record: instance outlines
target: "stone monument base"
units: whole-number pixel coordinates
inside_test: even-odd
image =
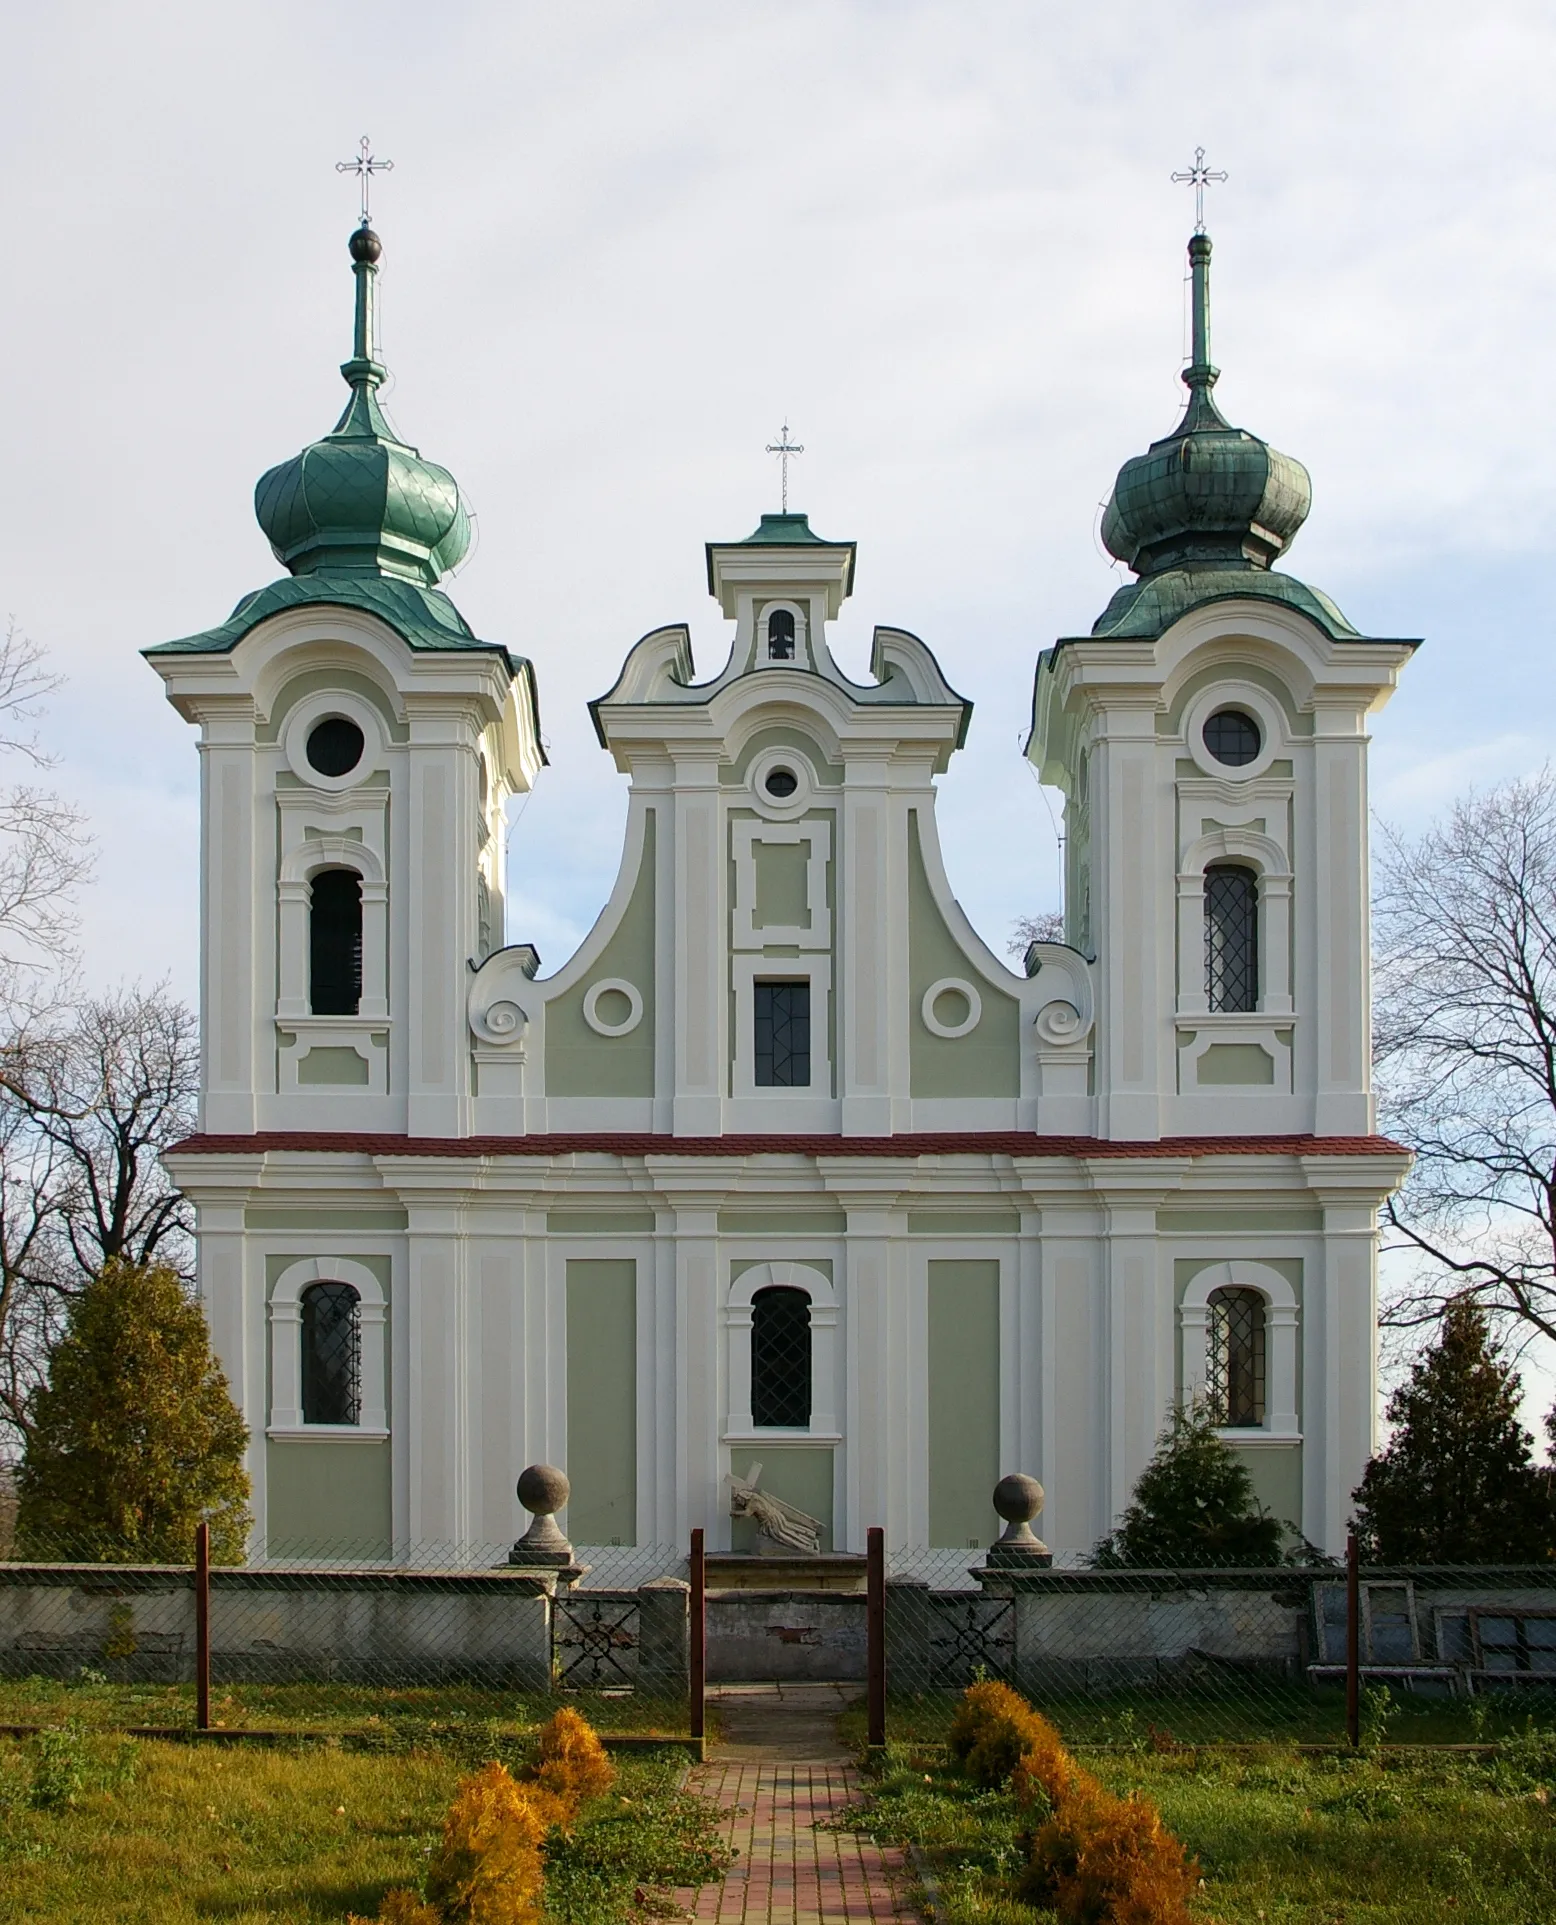
[[[865,1593],[866,1586],[866,1558],[859,1554],[825,1553],[808,1554],[779,1551],[768,1553],[708,1553],[706,1560],[708,1590]]]

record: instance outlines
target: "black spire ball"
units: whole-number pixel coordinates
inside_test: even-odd
[[[349,248],[353,260],[359,263],[376,264],[381,257],[382,245],[378,236],[371,228],[364,225],[356,228],[350,237]]]

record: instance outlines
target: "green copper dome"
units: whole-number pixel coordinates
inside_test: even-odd
[[[352,395],[332,433],[262,475],[255,492],[255,514],[278,560],[295,576],[323,571],[389,575],[430,587],[463,558],[470,545],[470,522],[456,482],[447,470],[427,460],[395,434],[377,398],[387,370],[375,355],[375,282],[382,244],[365,225],[354,232],[350,244],[356,281],[355,353],[340,369]]]
[[[1169,569],[1267,570],[1303,525],[1311,505],[1311,481],[1304,465],[1224,420],[1211,395],[1219,373],[1209,359],[1209,236],[1197,231],[1188,244],[1193,284],[1193,360],[1182,377],[1189,390],[1188,404],[1175,431],[1121,468],[1103,518],[1101,536],[1109,552],[1144,578]],[[1236,592],[1229,582],[1221,592]]]

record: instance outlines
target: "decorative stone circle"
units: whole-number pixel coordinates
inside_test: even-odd
[[[606,978],[595,982],[586,992],[582,1006],[583,1019],[595,1033],[603,1037],[614,1038],[631,1033],[643,1019],[644,1003],[641,993],[634,985],[624,979]],[[618,1021],[612,1021],[600,1011],[600,1001],[606,997],[625,999],[627,1007],[626,1014]]]
[[[533,1465],[522,1471],[517,1484],[517,1495],[524,1508],[532,1514],[533,1521],[524,1535],[514,1545],[509,1554],[509,1565],[563,1566],[572,1564],[572,1545],[555,1522],[554,1513],[566,1505],[570,1496],[570,1481],[561,1469],[549,1465]]]
[[[976,987],[966,979],[950,977],[940,979],[931,984],[921,999],[920,1014],[924,1025],[932,1034],[945,1039],[957,1039],[970,1033],[980,1023],[982,1012],[981,997]],[[936,1007],[942,997],[949,995],[960,997],[964,1005],[964,1013],[958,1020],[946,1022],[938,1015]]]

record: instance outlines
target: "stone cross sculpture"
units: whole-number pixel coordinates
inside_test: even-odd
[[[751,1465],[749,1479],[730,1473],[731,1518],[750,1518],[755,1522],[759,1536],[782,1549],[803,1555],[820,1555],[823,1523],[788,1502],[757,1489],[762,1466],[758,1463]]]

